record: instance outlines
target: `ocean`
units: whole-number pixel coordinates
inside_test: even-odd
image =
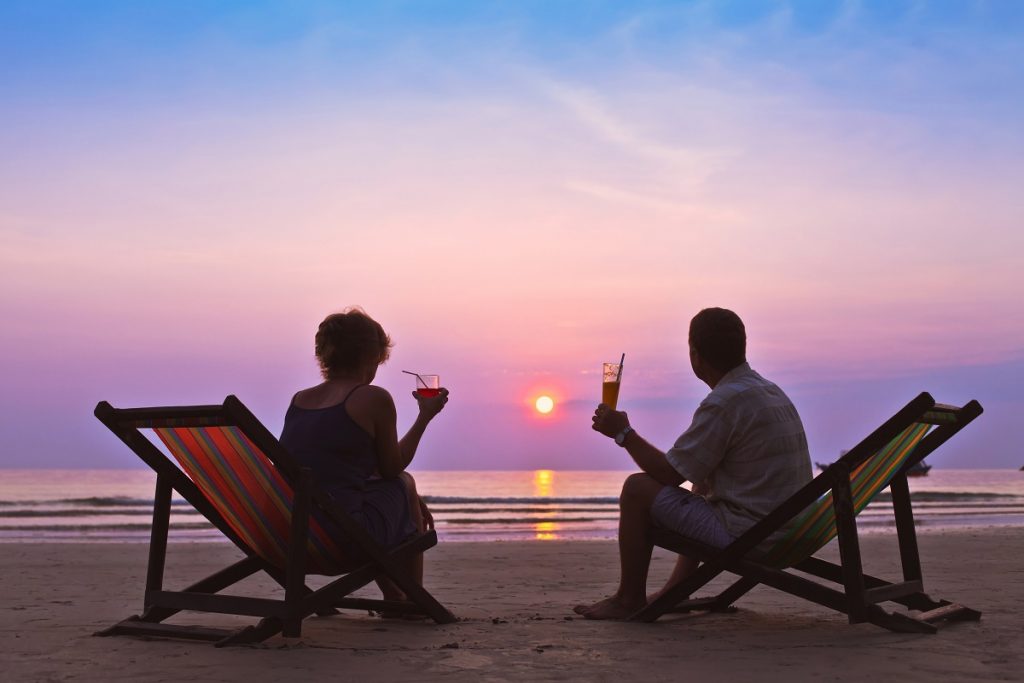
[[[531,541],[615,539],[617,522],[617,496],[627,471],[414,471],[419,489],[433,512],[439,537],[445,541]],[[146,470],[0,470],[0,542],[135,542],[148,540],[155,475]],[[909,480],[917,525],[924,529],[1024,525],[1024,472],[1012,470],[933,470],[926,476]],[[216,542],[223,537],[184,501],[176,499],[173,503],[171,541]],[[888,493],[884,491],[857,519],[860,530],[870,533],[895,533]]]

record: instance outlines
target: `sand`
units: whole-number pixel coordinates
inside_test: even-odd
[[[954,600],[983,611],[981,622],[950,624],[935,635],[895,634],[869,624],[849,625],[843,616],[762,586],[741,599],[736,613],[675,615],[653,624],[590,622],[571,614],[572,605],[602,597],[612,590],[617,573],[615,544],[607,542],[448,543],[430,551],[427,586],[462,619],[451,625],[384,620],[357,612],[305,621],[302,639],[273,638],[261,645],[219,649],[200,642],[92,637],[91,633],[140,610],[147,548],[143,545],[61,544],[0,544],[0,637],[0,679],[7,681],[84,681],[443,680],[691,680],[738,681],[793,680],[840,681],[882,677],[886,680],[966,681],[1024,679],[1024,621],[1021,617],[1024,583],[1020,553],[1024,546],[1024,528],[920,533],[926,588],[933,596]],[[166,585],[173,589],[238,557],[232,547],[216,544],[171,544]],[[871,534],[861,542],[869,572],[895,579],[898,571],[895,537]],[[227,616],[193,614],[177,621],[219,626],[252,622]],[[666,576],[672,559],[660,553],[652,566],[654,579]],[[273,589],[265,580],[249,584],[254,593],[269,596]]]

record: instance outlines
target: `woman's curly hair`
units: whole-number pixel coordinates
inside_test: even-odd
[[[384,363],[389,358],[392,341],[380,324],[370,317],[360,307],[352,307],[342,312],[329,315],[320,324],[315,337],[315,353],[324,379],[332,379],[350,374],[363,368]]]

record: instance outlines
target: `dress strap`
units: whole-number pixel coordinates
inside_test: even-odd
[[[352,388],[348,393],[343,400],[340,405],[344,405],[351,396],[355,391],[364,386],[368,386],[368,384],[361,384]]]

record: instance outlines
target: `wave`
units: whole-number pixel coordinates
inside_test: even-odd
[[[605,512],[617,510],[617,506],[609,505],[599,507],[553,506],[532,506],[528,505],[524,507],[512,506],[471,507],[457,506],[447,506],[440,504],[431,504],[431,511],[436,513],[484,514],[507,511],[523,514],[532,513],[549,513],[563,511],[575,513],[594,512]]]
[[[451,496],[436,496],[424,495],[423,499],[429,504],[433,503],[442,504],[569,504],[593,504],[618,505],[619,497],[473,497]]]
[[[57,505],[104,508],[111,507],[147,507],[151,509],[153,504],[153,498],[137,498],[114,496],[116,497],[98,497],[39,500],[22,500],[16,501],[0,500],[0,508],[7,507],[34,507],[53,506]],[[172,507],[191,507],[187,501],[179,499],[172,499],[171,503]]]
[[[618,505],[618,497],[482,497],[460,496],[436,496],[424,495],[424,500],[429,504],[585,504]],[[95,508],[152,507],[153,500],[128,497],[107,497],[70,498],[42,500],[0,500],[0,508],[12,507],[74,506]],[[186,500],[174,498],[171,502],[172,506],[191,507]]]
[[[135,509],[131,510],[115,509],[51,509],[13,510],[0,511],[0,519],[15,518],[46,518],[101,517],[108,516],[131,517],[152,517],[152,509]],[[174,510],[175,518],[182,516],[196,516],[201,514],[193,509]]]
[[[1018,508],[1024,506],[1024,498],[1010,501],[962,501],[952,500],[916,502],[914,509],[915,513],[934,510],[949,509],[995,509]],[[890,501],[873,501],[866,509],[892,509],[893,505]]]
[[[70,531],[79,532],[102,531],[133,531],[148,532],[152,529],[150,524],[132,524],[84,524],[26,525],[5,525],[0,528],[0,532],[21,531],[44,532],[66,532]],[[189,522],[185,523],[173,523],[171,530],[197,530],[214,529],[213,525],[205,522]]]
[[[990,493],[943,491],[924,491],[911,493],[912,502],[940,502],[949,501],[953,502],[982,501],[992,501],[997,502],[1021,498],[1020,494],[1004,493]],[[874,500],[884,502],[891,502],[892,498],[890,491],[886,490],[879,493]]]
[[[428,504],[445,505],[590,505],[618,506],[618,496],[588,497],[502,497],[438,496],[424,495],[424,499]],[[143,508],[151,510],[154,501],[150,498],[136,498],[124,496],[69,498],[30,500],[0,500],[0,508],[21,508],[67,506],[83,508]],[[970,502],[1001,502],[1023,498],[1018,494],[945,491],[912,492],[911,499],[915,502]],[[185,500],[174,498],[171,502],[172,507],[191,509],[191,505]],[[880,502],[891,502],[891,493],[884,491],[874,499]]]
[[[591,516],[583,517],[560,517],[523,517],[517,518],[513,517],[497,518],[445,518],[437,519],[437,523],[468,525],[480,525],[503,524],[509,525],[518,524],[527,524],[532,525],[536,524],[551,523],[557,524],[602,521],[616,521],[618,516],[606,517]]]

